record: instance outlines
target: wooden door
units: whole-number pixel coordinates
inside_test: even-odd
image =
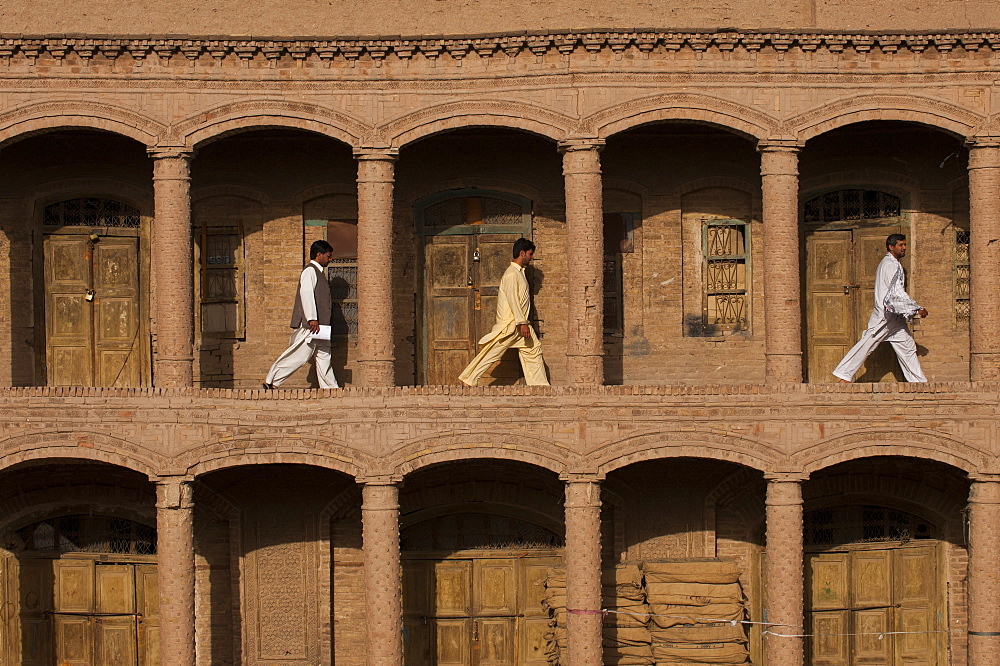
[[[438,560],[404,560],[404,662],[409,666],[540,666],[547,664],[544,635],[548,629],[548,618],[540,603],[544,594],[543,582],[548,568],[560,561],[558,557],[532,557],[511,553],[512,557],[450,558]]]
[[[104,237],[94,242],[87,235],[48,235],[44,242],[46,381],[48,385],[105,386],[139,386],[141,369],[138,261],[138,239],[134,237]]]
[[[478,340],[492,329],[496,319],[496,302],[500,280],[510,263],[512,243],[520,236],[508,234],[427,235],[425,249],[424,326],[426,338],[426,383],[433,385],[457,384],[459,375],[478,352]],[[500,363],[481,380],[482,384],[502,383],[513,384],[521,375],[516,349],[507,353]]]
[[[936,562],[936,546],[929,546],[872,549],[812,554],[807,557],[807,633],[814,635],[808,641],[809,663],[815,666],[878,666],[929,665],[941,663],[941,639],[937,630],[945,626],[936,613],[940,594]],[[896,635],[889,632],[916,632]]]
[[[825,228],[813,230],[806,238],[806,307],[808,378],[813,384],[838,381],[831,373],[838,363],[857,341],[866,327],[874,302],[874,276],[876,267],[885,253],[885,239],[889,234],[899,232],[899,225],[856,228]],[[876,382],[894,379],[898,367],[894,353],[888,345],[882,345],[869,357],[854,381]]]

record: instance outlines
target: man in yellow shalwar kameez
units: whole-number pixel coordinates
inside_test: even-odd
[[[549,385],[546,374],[539,341],[528,319],[530,304],[529,286],[525,274],[525,269],[533,259],[535,246],[530,240],[520,238],[513,244],[513,260],[502,277],[498,292],[496,322],[492,330],[478,341],[484,347],[459,376],[460,381],[470,386],[475,386],[480,378],[498,361],[509,348],[517,348],[526,383],[530,385]]]

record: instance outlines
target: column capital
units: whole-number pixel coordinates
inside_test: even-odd
[[[770,483],[801,483],[809,479],[809,472],[799,471],[773,471],[764,473],[764,479]]]
[[[181,159],[190,160],[193,156],[193,150],[189,147],[182,145],[159,145],[155,146],[151,146],[147,148],[147,153],[153,160],[168,159]]]
[[[607,141],[603,139],[595,137],[577,137],[575,138],[569,138],[558,141],[558,147],[560,152],[593,151],[602,151]]]
[[[980,136],[967,139],[966,146],[969,151],[969,170],[1000,168],[1000,137],[994,136]]]
[[[762,153],[768,152],[771,153],[777,152],[796,153],[800,152],[804,146],[804,141],[793,137],[770,137],[765,139],[760,139],[757,144],[757,150]]]
[[[361,485],[366,486],[395,486],[401,484],[403,479],[402,475],[398,474],[387,474],[381,475],[375,474],[366,476],[362,475],[356,477],[356,482]]]
[[[384,146],[366,145],[353,148],[353,154],[356,160],[377,161],[384,161],[393,162],[398,159],[399,151],[398,147]]]
[[[993,505],[1000,505],[1000,475],[994,474],[981,474],[975,473],[969,475],[971,483],[968,501],[970,505],[977,504],[982,505],[986,504]]]
[[[559,479],[567,484],[572,483],[595,483],[599,484],[605,480],[605,474],[601,472],[564,472],[559,475]]]
[[[181,476],[160,476],[151,478],[156,487],[157,500],[156,509],[189,509],[193,507],[193,477],[188,475]]]

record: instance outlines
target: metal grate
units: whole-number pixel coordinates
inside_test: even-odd
[[[970,289],[970,234],[968,229],[955,228],[954,245],[954,304],[956,323],[965,324],[969,323],[970,309],[969,303]]]
[[[806,202],[804,206],[805,222],[812,223],[889,218],[901,216],[901,205],[899,197],[875,190],[846,189],[827,193]]]
[[[861,505],[829,508],[808,512],[805,516],[804,544],[808,546],[825,546],[858,543],[873,543],[906,541],[916,538],[927,538],[931,537],[929,524],[918,517],[902,510],[870,505]]]
[[[17,530],[15,534],[22,550],[46,551],[151,555],[156,553],[156,529],[131,520],[109,516],[79,514],[47,519]]]
[[[748,245],[747,241],[748,225],[742,221],[724,221],[704,220],[705,284],[705,332],[716,332],[725,330],[738,331],[748,329]]]
[[[327,277],[334,306],[331,323],[333,335],[344,336],[358,334],[358,288],[357,259],[333,259],[327,267]]]
[[[563,540],[558,535],[540,526],[510,517],[492,514],[471,512],[450,514],[419,523],[402,531],[401,536],[401,545],[404,550],[416,551],[520,549],[543,549],[563,547]]]
[[[429,206],[423,212],[424,225],[428,227],[447,227],[472,224],[515,226],[523,223],[523,210],[519,204],[503,199],[486,196],[477,196],[465,197],[459,196],[442,201]]]
[[[44,210],[44,224],[54,226],[78,226],[112,228],[138,228],[140,224],[140,214],[138,209],[123,203],[109,199],[88,197],[68,200],[49,205]]]

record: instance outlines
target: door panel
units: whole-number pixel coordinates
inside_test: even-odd
[[[476,661],[479,666],[515,666],[515,618],[491,618],[475,620],[479,625],[477,633],[478,640],[474,644],[474,649],[479,653]]]
[[[138,662],[139,666],[156,666],[160,663],[159,650],[159,631],[160,623],[157,565],[153,564],[135,564],[136,606],[136,611],[142,615],[138,618],[137,643]]]
[[[44,243],[46,368],[48,385],[91,385],[93,374],[93,309],[84,297],[91,284],[90,257],[87,238],[83,236],[47,236]]]
[[[432,385],[457,383],[458,376],[474,355],[474,342],[471,338],[475,327],[472,320],[469,279],[472,255],[472,238],[468,236],[432,236],[427,239],[425,259],[426,321],[428,366],[427,371],[427,382]]]
[[[471,646],[469,640],[472,629],[473,620],[467,618],[446,620],[441,618],[435,622],[437,656],[435,666],[468,666],[472,663],[470,659]]]
[[[830,373],[854,342],[853,312],[854,290],[845,295],[844,286],[853,284],[853,268],[851,260],[851,232],[843,230],[815,232],[807,237],[806,249],[807,303],[809,378],[811,382],[827,382],[836,380]]]
[[[12,625],[11,630],[15,637],[19,635],[21,662],[24,666],[48,666],[51,660],[52,626],[46,611],[53,610],[53,585],[51,564],[47,561],[21,560],[13,570],[10,580],[13,589],[17,589],[20,613],[15,617],[19,620]]]
[[[502,615],[514,615],[517,605],[514,560],[497,560],[490,559],[474,561],[474,609],[477,616]]]
[[[937,631],[940,627],[936,611],[940,590],[937,578],[937,546],[929,545],[916,547],[859,548],[855,550],[808,555],[809,589],[807,616],[810,633],[818,635],[809,640],[811,663],[817,666],[890,666],[945,663]],[[904,634],[893,634],[888,632],[915,632]]]
[[[95,243],[83,235],[49,235],[44,241],[45,293],[46,379],[49,385],[112,386],[138,386],[141,380],[141,354],[138,338],[140,324],[139,305],[138,239],[133,237],[103,237]],[[92,301],[85,298],[89,290],[93,292]]]
[[[121,616],[99,616],[95,618],[96,633],[95,650],[98,664],[110,666],[136,666],[136,617],[132,615]],[[95,566],[96,582],[96,612],[130,614],[135,612],[135,567],[129,564],[119,565],[99,564]]]

